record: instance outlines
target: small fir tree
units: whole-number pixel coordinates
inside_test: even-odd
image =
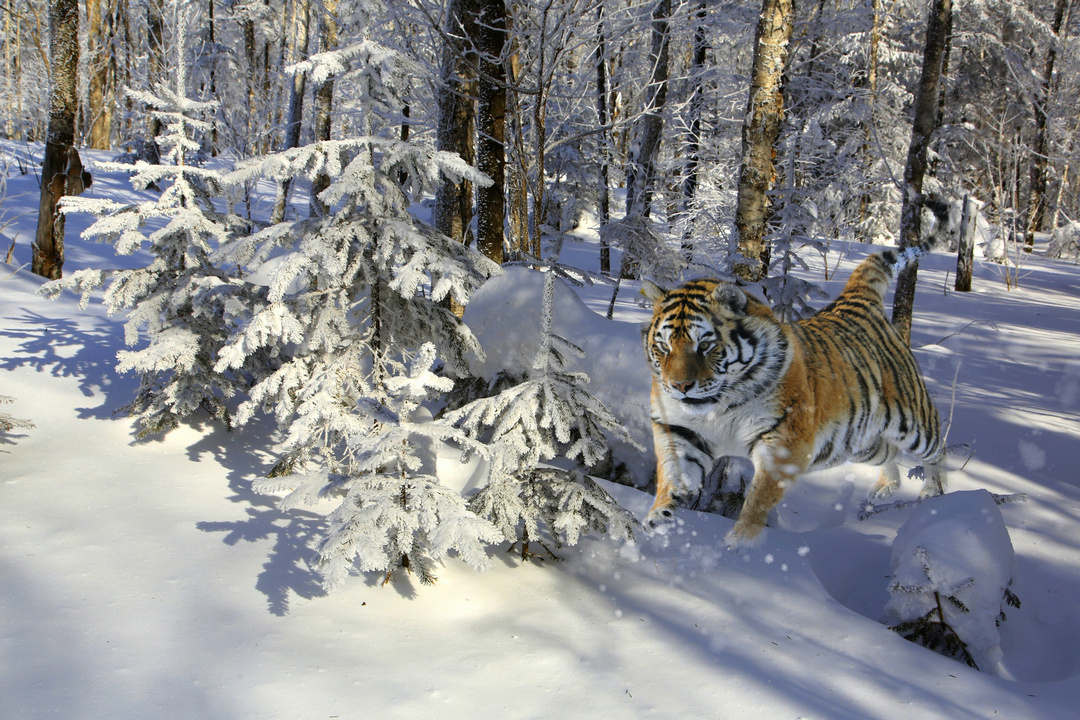
[[[408,91],[422,68],[408,58],[361,35],[358,41],[336,52],[312,56],[303,67],[319,83],[331,78],[359,91],[354,105],[342,109],[356,117],[364,132],[354,139],[320,142],[255,160],[238,169],[230,179],[241,182],[263,177],[278,181],[329,176],[332,183],[316,199],[327,211],[302,220],[278,223],[227,245],[221,256],[267,280],[267,292],[243,309],[244,317],[222,351],[216,370],[223,373],[243,367],[256,352],[273,361],[237,414],[241,423],[261,409],[273,413],[285,434],[283,455],[266,480],[256,483],[258,491],[285,494],[283,508],[327,498],[338,502],[319,548],[319,564],[329,588],[337,586],[354,568],[391,574],[400,566],[416,572],[421,582],[433,581],[435,565],[452,551],[476,568],[487,564],[483,546],[497,539],[494,528],[467,509],[461,494],[439,484],[427,447],[448,440],[485,453],[461,431],[445,423],[418,422],[422,402],[449,389],[451,377],[464,373],[466,353],[481,353],[474,336],[447,306],[466,304],[471,294],[499,266],[414,218],[409,204],[434,192],[444,177],[490,183],[456,156],[397,138],[393,122],[401,117]]]
[[[5,443],[9,442],[6,436],[9,432],[16,428],[28,429],[35,427],[33,423],[27,420],[14,417],[8,413],[0,412],[0,443]],[[0,395],[0,404],[5,404],[14,402],[14,398]]]
[[[445,419],[493,448],[488,483],[469,500],[471,509],[492,521],[513,548],[519,541],[522,558],[534,556],[529,543],[540,541],[545,526],[557,545],[575,545],[582,533],[606,532],[612,537],[633,541],[632,519],[603,489],[579,470],[539,465],[543,462],[561,458],[590,468],[607,454],[608,441],[605,430],[624,442],[636,444],[607,408],[584,388],[588,375],[568,370],[568,356],[584,356],[582,349],[552,331],[556,277],[580,283],[581,271],[558,265],[558,246],[545,270],[541,318],[540,343],[531,367],[522,379],[503,373],[490,385],[504,388],[488,397],[478,399],[445,414]]]
[[[156,139],[161,149],[161,165],[101,163],[105,172],[130,172],[133,189],[160,188],[160,196],[135,205],[86,196],[65,198],[61,207],[64,213],[87,212],[99,217],[83,234],[84,239],[112,243],[118,255],[131,255],[137,250],[148,250],[151,262],[141,268],[108,270],[84,269],[41,288],[51,298],[68,289],[80,293],[83,308],[92,294],[104,287],[102,298],[110,314],[128,310],[124,341],[131,347],[146,339],[145,348],[118,352],[117,370],[138,372],[141,386],[128,408],[138,420],[139,437],[167,431],[200,407],[229,424],[228,400],[247,383],[242,372],[215,373],[216,353],[224,342],[231,309],[252,287],[235,279],[211,260],[212,253],[228,238],[230,218],[216,210],[211,200],[221,192],[221,174],[189,163],[189,158],[201,148],[197,137],[212,128],[202,117],[216,109],[216,103],[196,101],[186,98],[186,11],[174,2],[176,30],[175,87],[158,86],[156,94],[129,90],[129,96],[147,106],[164,129]]]
[[[890,598],[885,611],[898,620],[891,628],[906,638],[944,655],[961,660],[971,667],[1002,675],[999,625],[1005,619],[1004,606],[1020,607],[1019,600],[1012,590],[1014,554],[1010,538],[995,497],[985,490],[952,493],[924,500],[897,533],[892,552],[893,578],[888,587]]]

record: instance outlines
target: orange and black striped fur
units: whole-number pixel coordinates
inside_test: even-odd
[[[749,457],[755,469],[742,509],[727,542],[731,546],[746,546],[757,537],[787,488],[805,472],[849,461],[883,466],[871,497],[888,497],[901,482],[895,458],[901,450],[922,459],[925,479],[921,496],[945,492],[944,447],[938,416],[911,351],[887,320],[882,298],[899,269],[930,249],[937,238],[930,236],[918,247],[874,254],[858,265],[837,300],[811,317],[787,325],[776,320],[768,306],[731,283],[697,279],[671,291],[646,282],[641,290],[654,305],[654,316],[643,337],[653,374],[651,405],[657,465],[657,495],[646,521],[650,527],[671,518],[676,504],[695,497],[716,460],[726,455]]]

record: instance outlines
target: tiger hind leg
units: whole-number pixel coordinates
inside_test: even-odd
[[[945,452],[941,452],[932,459],[923,459],[923,466],[924,482],[919,494],[920,499],[944,494],[947,490],[947,473],[944,461]]]
[[[894,459],[890,459],[882,464],[878,479],[868,495],[870,500],[883,500],[889,498],[898,488],[901,481],[898,466]]]

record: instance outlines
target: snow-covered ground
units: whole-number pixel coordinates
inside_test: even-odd
[[[1080,718],[1080,267],[1034,255],[1025,262],[1019,289],[1008,291],[994,266],[978,265],[972,294],[951,292],[954,257],[937,252],[920,265],[913,345],[944,416],[952,416],[949,442],[972,444],[975,456],[951,458],[951,490],[1028,494],[1028,502],[999,506],[1016,555],[1012,590],[1022,602],[1001,625],[1001,678],[911,644],[885,627],[893,538],[914,510],[890,510],[859,521],[859,505],[877,474],[873,467],[847,466],[806,477],[790,492],[759,547],[736,555],[721,548],[730,519],[683,511],[675,527],[630,546],[595,537],[560,552],[564,562],[524,563],[500,551],[483,574],[450,561],[433,587],[360,576],[326,596],[309,564],[322,517],[313,512],[279,512],[271,498],[251,493],[250,481],[268,469],[274,437],[268,426],[254,423],[230,435],[217,426],[184,426],[162,439],[136,444],[129,419],[113,412],[129,400],[137,380],[113,372],[123,322],[96,305],[80,311],[73,295],[50,302],[35,294],[42,281],[23,270],[0,268],[0,394],[17,398],[0,409],[37,426],[10,433],[0,452],[0,718],[474,718]],[[564,332],[589,350],[590,390],[604,398],[635,433],[645,428],[645,373],[636,324],[647,316],[628,282],[612,323],[601,319],[611,290],[599,286],[559,300]],[[31,175],[12,177],[0,218],[3,252],[15,239],[15,265],[28,262],[38,190]],[[76,236],[89,219],[69,219],[67,270],[115,264],[110,248],[83,245]],[[651,500],[646,493],[612,486],[620,501],[640,518]],[[833,295],[867,248],[849,247],[836,280],[824,284]],[[507,284],[506,307],[529,300],[530,282]],[[93,194],[127,192],[122,178],[98,177]],[[586,244],[568,247],[563,259],[595,258]],[[913,498],[920,483],[907,480],[897,499]]]

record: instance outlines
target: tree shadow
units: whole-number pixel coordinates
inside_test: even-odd
[[[0,329],[0,336],[11,338],[19,343],[15,356],[0,358],[0,369],[12,371],[21,368],[31,368],[54,377],[76,379],[80,390],[85,397],[103,399],[98,406],[77,408],[79,419],[106,419],[116,414],[127,400],[133,397],[138,380],[134,376],[126,377],[115,372],[116,353],[124,347],[122,337],[113,322],[81,316],[78,320],[64,317],[50,317],[23,308],[21,316],[6,318],[6,323]],[[90,328],[85,327],[89,321],[94,323]]]
[[[272,545],[254,587],[266,596],[270,613],[280,617],[289,613],[290,593],[305,599],[326,596],[319,573],[314,569],[317,541],[326,535],[326,520],[320,513],[296,509],[280,510],[277,497],[256,493],[251,486],[252,479],[262,475],[272,464],[273,455],[268,448],[274,443],[275,432],[269,419],[258,419],[239,430],[230,432],[217,422],[204,428],[201,437],[187,449],[193,463],[208,455],[228,471],[228,486],[232,492],[227,500],[245,505],[246,519],[226,521],[203,521],[196,524],[197,529],[211,533],[223,533],[222,541],[229,547],[244,542],[272,540]]]

